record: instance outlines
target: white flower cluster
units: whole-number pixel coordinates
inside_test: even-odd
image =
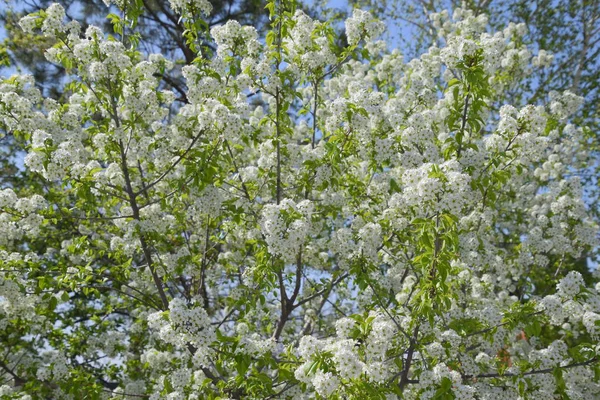
[[[207,0],[169,0],[170,6],[173,10],[179,13],[183,13],[188,11],[189,9],[194,10],[200,11],[204,16],[208,16],[211,12],[213,7],[211,3]]]
[[[543,297],[539,302],[539,309],[547,315],[553,325],[560,326],[567,331],[571,331],[577,336],[579,335],[578,331],[572,329],[576,326],[581,326],[588,334],[594,338],[600,337],[600,293],[597,288],[587,288],[582,276],[579,272],[571,271],[556,285],[557,293]]]
[[[471,206],[474,198],[470,185],[471,177],[464,173],[456,162],[450,161],[439,166],[440,174],[434,175],[433,170],[434,165],[429,163],[422,164],[419,168],[405,169],[401,179],[405,189],[400,193],[396,193],[390,198],[389,214],[400,216],[407,207],[413,208],[418,215],[424,215],[430,212],[443,211],[456,215],[460,213],[463,208]]]
[[[462,379],[460,373],[444,363],[439,363],[430,370],[423,371],[420,376],[419,385],[425,388],[441,384],[443,379],[448,379],[452,382],[453,386],[458,387],[462,386]],[[429,389],[421,393],[421,398],[426,399],[432,399],[436,391],[433,389]]]
[[[554,367],[558,365],[562,362],[568,361],[567,352],[568,349],[566,344],[562,340],[557,340],[552,343],[546,348],[539,350],[534,350],[529,354],[530,362],[538,362],[541,368],[549,368]]]
[[[215,41],[217,46],[217,54],[221,57],[229,55],[247,57],[256,57],[262,45],[258,42],[258,35],[256,29],[250,26],[246,26],[242,27],[237,21],[229,20],[225,25],[213,27],[210,32],[212,37]]]
[[[158,332],[160,338],[166,342],[183,347],[189,343],[199,348],[198,352],[208,351],[208,346],[216,340],[216,335],[210,319],[204,308],[197,306],[190,307],[185,301],[179,298],[175,298],[169,304],[168,321],[161,311],[148,316],[148,323],[150,327]]]
[[[55,3],[46,9],[46,16],[42,24],[42,32],[48,36],[54,36],[58,32],[63,31],[63,21],[65,18],[65,9],[60,5]],[[26,28],[30,29],[31,25],[30,21],[25,23]]]
[[[321,396],[325,397],[329,396],[335,392],[338,387],[340,383],[337,377],[333,376],[331,372],[325,372],[319,371],[315,373],[314,380],[313,378],[312,382],[315,388],[315,391]]]
[[[0,245],[6,245],[14,241],[22,239],[25,236],[35,238],[39,233],[44,222],[43,211],[48,205],[47,201],[40,195],[35,194],[30,197],[18,198],[14,191],[9,188],[0,190],[0,228],[4,233],[0,238]]]
[[[548,67],[553,64],[554,59],[554,55],[545,50],[540,50],[537,55],[538,56],[533,57],[532,62],[532,64],[536,67]]]
[[[325,28],[324,24],[312,19],[302,11],[298,10],[293,17],[294,25],[289,38],[284,43],[286,44],[291,57],[297,61],[298,65],[301,70],[316,70],[325,66],[334,64],[337,60],[329,41],[327,37],[317,33]]]
[[[236,350],[236,352],[253,356],[260,356],[266,353],[270,353],[275,351],[277,342],[272,337],[268,338],[262,338],[257,332],[251,333],[248,324],[241,322],[236,325],[236,332],[241,336],[239,346]]]
[[[569,91],[566,91],[562,93],[559,93],[555,91],[551,91],[549,95],[551,103],[550,104],[550,110],[554,116],[555,116],[559,119],[565,119],[571,116],[576,113],[581,106],[584,100],[583,98]]]
[[[295,372],[296,379],[313,385],[316,392],[323,396],[323,393],[331,394],[336,390],[341,382],[358,379],[366,379],[372,382],[383,383],[390,377],[391,369],[390,359],[387,355],[387,351],[394,345],[397,329],[393,323],[379,314],[373,313],[369,317],[371,324],[370,332],[363,343],[349,337],[352,333],[356,324],[355,320],[348,318],[339,319],[336,323],[337,337],[328,339],[320,340],[310,336],[301,337],[298,348],[298,353],[305,362],[298,367]],[[309,371],[315,360],[330,353],[336,371],[329,371],[317,370],[309,375]],[[328,377],[328,384],[323,381],[323,376]]]
[[[580,292],[582,287],[585,287],[585,283],[582,276],[580,272],[574,271],[570,271],[565,277],[561,279],[557,286],[557,291],[559,296],[564,299],[572,299]]]
[[[600,313],[590,311],[586,311],[582,317],[582,322],[588,332],[590,336],[597,340],[600,338]]]
[[[486,30],[488,23],[488,17],[483,13],[476,15],[472,10],[456,9],[451,19],[447,11],[431,15],[432,23],[438,30],[438,34],[447,41],[447,45],[440,50],[440,55],[445,63],[450,66],[454,66],[460,61],[473,56],[480,50],[484,61],[483,66],[487,73],[492,74],[497,73],[501,67],[520,77],[525,76],[530,61],[532,61],[530,51],[525,47],[519,44],[519,39],[525,35],[527,30],[525,24],[511,24],[503,31],[490,35]],[[534,66],[542,67],[551,62],[551,56],[542,50],[533,61]],[[494,82],[499,87],[504,83]]]
[[[296,205],[291,199],[283,199],[280,205],[271,204],[264,207],[262,212],[261,229],[271,254],[280,256],[285,260],[291,262],[295,260],[300,249],[307,239],[310,232],[313,209],[313,205],[311,201],[307,200],[302,201]]]
[[[67,360],[63,354],[56,351],[49,351],[43,354],[43,358],[45,359],[45,365],[39,367],[37,371],[37,378],[41,380],[47,381],[51,377],[59,381],[63,380],[67,378],[69,374],[69,364]]]
[[[371,39],[375,39],[383,33],[385,29],[385,25],[381,21],[375,20],[371,14],[363,10],[355,9],[352,16],[345,21],[346,31],[346,35],[348,39],[348,43],[352,45],[356,44],[364,37]]]

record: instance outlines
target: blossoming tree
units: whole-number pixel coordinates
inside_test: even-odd
[[[108,36],[92,25],[83,33],[58,4],[20,21],[23,29],[55,37],[58,44],[47,52],[47,58],[70,72],[64,103],[42,98],[30,76],[13,76],[0,85],[0,112],[3,134],[11,135],[23,146],[27,171],[42,176],[44,184],[0,190],[0,318],[2,397],[20,399],[309,399],[447,399],[588,398],[599,395],[600,287],[585,262],[597,245],[597,224],[588,216],[576,172],[586,161],[585,132],[567,122],[582,100],[571,93],[553,93],[547,107],[508,105],[498,101],[534,68],[544,68],[546,54],[533,57],[521,41],[525,26],[511,24],[501,33],[487,34],[485,17],[462,11],[443,23],[445,48],[434,47],[421,57],[408,62],[377,39],[385,27],[358,9],[346,23],[347,47],[337,48],[330,25],[310,19],[289,0],[267,3],[273,27],[262,41],[254,29],[231,22],[211,30],[218,51],[205,55],[195,43],[211,5],[205,0],[171,1],[187,27],[185,38],[198,57],[182,70],[188,87],[182,94],[162,89],[161,76],[174,65],[160,54],[146,54],[135,47],[136,2],[121,2],[122,16],[110,15],[119,37]]]

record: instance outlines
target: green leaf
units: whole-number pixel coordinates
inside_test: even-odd
[[[50,311],[54,311],[55,310],[58,303],[58,299],[54,296],[51,296],[48,302],[48,308]]]

